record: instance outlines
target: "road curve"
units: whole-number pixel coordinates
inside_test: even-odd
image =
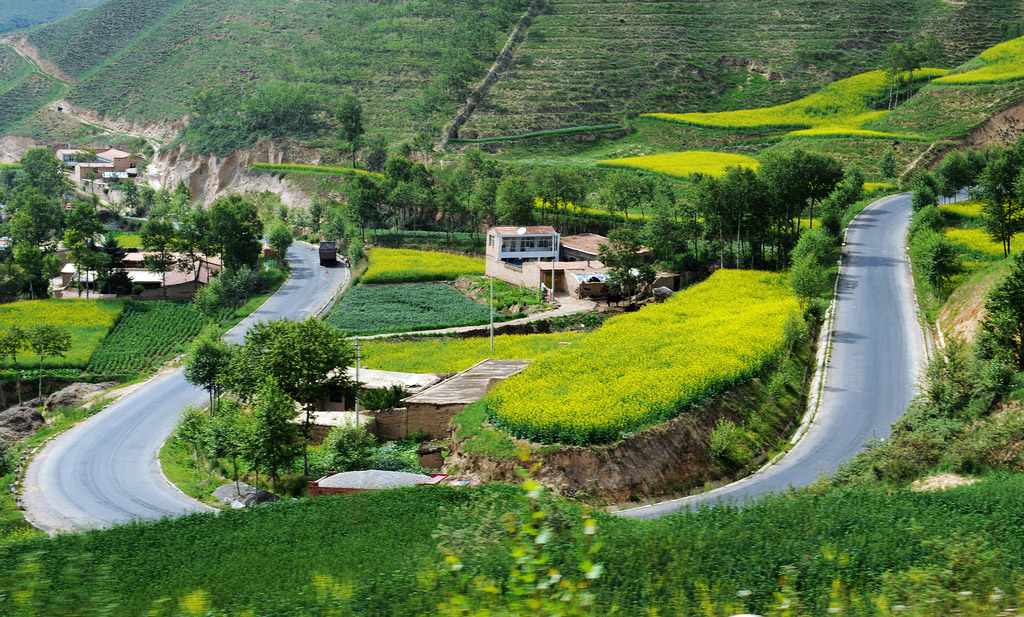
[[[870,438],[888,436],[890,425],[905,411],[915,391],[916,378],[925,360],[925,339],[916,312],[913,284],[904,243],[910,218],[910,193],[887,197],[869,205],[849,226],[837,296],[832,334],[832,347],[820,407],[804,437],[777,463],[739,481],[699,495],[621,511],[617,515],[634,518],[656,518],[683,509],[720,501],[742,503],[762,495],[808,485],[821,475],[835,471],[840,463],[854,456]]]
[[[188,384],[180,367],[170,373],[151,380],[105,409],[57,437],[36,455],[27,470],[23,488],[26,519],[49,533],[110,526],[135,520],[160,518],[213,509],[187,496],[167,481],[157,459],[158,450],[172,431],[180,410],[189,403],[200,404],[207,400],[206,392]],[[293,270],[284,285],[253,314],[227,333],[225,339],[240,343],[247,329],[256,322],[285,317],[301,319],[316,314],[348,280],[349,270],[341,267],[325,268],[319,265],[317,247],[296,241],[286,254]]]

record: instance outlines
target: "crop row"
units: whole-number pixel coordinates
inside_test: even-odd
[[[459,339],[437,339],[411,340],[392,342],[384,340],[368,342],[363,346],[363,357],[367,368],[390,371],[416,373],[442,373],[462,371],[485,359],[504,359],[533,360],[544,357],[568,345],[576,344],[588,334],[574,332],[521,335],[497,335],[494,339],[494,350],[490,349],[490,337],[479,337]]]
[[[42,325],[52,325],[67,328],[71,335],[71,348],[64,358],[52,357],[46,359],[43,364],[44,368],[84,368],[89,362],[90,358],[107,335],[124,308],[124,300],[52,299],[48,300],[25,301],[0,305],[0,329],[9,325],[15,325],[25,330]],[[18,355],[19,366],[30,368],[38,366],[39,358],[27,350]],[[8,358],[0,358],[0,366],[9,368],[13,365]]]
[[[608,320],[599,330],[575,344],[534,362],[525,372],[500,384],[486,399],[488,417],[495,425],[521,438],[547,443],[556,442],[581,445],[611,442],[630,431],[672,418],[704,400],[764,371],[784,353],[786,322],[799,317],[798,305],[781,275],[758,272],[724,270],[666,302]]]
[[[385,284],[438,281],[452,281],[461,276],[484,274],[484,259],[437,252],[397,249],[376,248],[369,251],[369,267],[360,282],[371,284]]]
[[[489,309],[471,300],[449,285],[439,284],[404,284],[375,286],[360,285],[350,289],[328,315],[327,322],[347,332],[359,335],[432,329],[487,323],[489,319]]]
[[[548,137],[569,135],[622,129],[622,125],[618,124],[604,124],[600,125],[570,127],[510,135],[470,139],[464,138],[457,138],[449,140],[452,143],[475,144],[486,143],[505,142]]]
[[[189,342],[200,332],[204,323],[202,315],[189,304],[157,301],[129,303],[114,327],[90,359],[87,368],[89,372],[113,375],[138,373],[161,364],[168,359],[185,351]]]
[[[725,175],[727,167],[745,167],[756,170],[760,164],[756,159],[742,155],[727,153],[704,151],[688,151],[645,156],[606,160],[599,163],[599,166],[610,167],[628,167],[680,177],[688,177],[699,173],[714,176]]]

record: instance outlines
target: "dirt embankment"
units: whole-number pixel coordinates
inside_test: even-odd
[[[974,148],[993,143],[998,143],[1004,145],[1009,145],[1015,142],[1024,130],[1024,102],[1021,102],[994,115],[970,132],[963,142],[965,146]]]
[[[55,63],[42,57],[39,52],[38,48],[29,43],[27,36],[20,36],[6,35],[0,37],[0,42],[9,45],[14,48],[16,52],[33,62],[41,71],[61,81],[72,84],[77,84],[76,80],[62,71]]]
[[[107,130],[128,135],[142,137],[152,141],[163,142],[170,141],[176,137],[180,129],[184,125],[185,119],[167,120],[158,122],[150,121],[143,122],[105,117],[96,111],[77,106],[64,99],[62,99],[51,105],[55,108],[60,108],[62,113],[71,115],[81,122],[101,127]]]
[[[590,448],[570,446],[540,456],[541,466],[536,477],[541,483],[567,495],[578,495],[589,501],[617,503],[658,495],[684,495],[709,485],[717,485],[736,475],[742,476],[756,468],[763,462],[766,453],[761,453],[741,471],[729,473],[717,464],[708,449],[710,435],[719,419],[728,419],[741,426],[745,421],[737,409],[762,386],[759,379],[732,391],[698,409],[637,433],[611,446]],[[497,460],[461,452],[457,445],[445,461],[445,469],[450,473],[483,479],[519,483],[516,469],[521,464],[516,460]],[[791,427],[779,427],[784,433]]]
[[[20,136],[4,136],[0,138],[0,163],[18,163],[23,155],[29,150],[35,148],[48,146],[45,143],[39,142],[32,138]]]
[[[147,175],[158,180],[159,185],[172,188],[182,179],[190,189],[194,198],[208,205],[218,198],[230,193],[269,190],[280,195],[284,204],[290,207],[308,205],[308,195],[273,174],[253,172],[250,168],[254,163],[284,163],[317,164],[320,158],[319,152],[312,148],[284,145],[267,141],[248,149],[237,151],[226,157],[185,153],[183,145],[158,153],[149,167]]]

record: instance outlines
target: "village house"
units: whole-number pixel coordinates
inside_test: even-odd
[[[596,260],[598,243],[605,238],[592,234],[562,237],[552,226],[530,226],[526,227],[493,227],[487,231],[486,262],[486,274],[515,285],[544,290],[554,289],[555,293],[567,293],[582,298],[581,289],[586,290],[585,295],[596,295],[604,291],[592,284],[588,287],[581,287],[581,280],[592,280],[583,275],[582,279],[576,275],[602,274],[606,271],[602,263]],[[566,239],[570,242],[566,253]]]
[[[164,299],[166,286],[166,299],[191,299],[197,291],[207,284],[214,275],[222,269],[220,259],[215,257],[200,257],[190,267],[184,270],[173,268],[165,274],[150,272],[144,264],[145,253],[138,251],[129,251],[125,257],[125,270],[133,285],[140,285],[143,291],[136,298],[144,300]],[[74,264],[70,262],[64,265],[61,271],[61,277],[52,281],[55,298],[78,297],[83,294],[86,287],[94,291],[89,294],[94,295],[96,273],[91,271],[81,273],[80,278],[76,273]],[[182,256],[175,256],[177,260]]]
[[[76,162],[76,156],[82,151],[75,149],[60,149],[56,151],[56,156],[66,165],[74,168],[70,177],[77,182],[101,179],[107,180],[134,177],[138,176],[138,166],[143,160],[133,156],[129,153],[118,149],[108,149],[97,153],[93,161]]]

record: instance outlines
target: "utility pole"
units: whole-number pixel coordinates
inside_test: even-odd
[[[360,424],[360,414],[359,387],[360,355],[361,345],[358,336],[355,339],[356,360],[355,371],[355,418],[357,428]]]
[[[490,344],[490,350],[494,351],[494,278],[492,275],[490,278]]]

